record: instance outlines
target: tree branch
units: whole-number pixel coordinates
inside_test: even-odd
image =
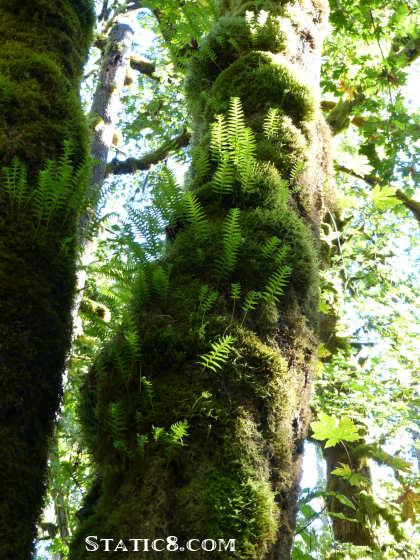
[[[380,179],[377,177],[373,175],[365,175],[359,174],[355,171],[342,165],[336,163],[335,168],[336,170],[350,175],[360,180],[361,180],[370,185],[373,186],[378,183],[380,183]]]
[[[138,171],[143,171],[148,169],[164,160],[168,156],[170,152],[179,150],[179,149],[188,145],[190,140],[190,135],[186,128],[181,134],[169,142],[155,150],[139,158],[128,158],[124,161],[120,161],[114,158],[107,166],[106,175],[112,175],[132,174]]]
[[[134,70],[138,71],[147,76],[153,79],[153,75],[156,69],[155,63],[141,56],[134,55],[130,57],[130,67]]]
[[[408,198],[406,194],[404,192],[399,189],[398,189],[395,194],[395,195],[406,207],[408,209],[412,212],[415,218],[419,224],[420,226],[420,202],[413,199]]]

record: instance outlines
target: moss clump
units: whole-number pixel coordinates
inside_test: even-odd
[[[297,70],[290,65],[287,60],[279,55],[273,55],[262,52],[253,52],[240,58],[219,74],[209,92],[208,106],[206,114],[207,119],[213,120],[216,114],[227,110],[230,97],[241,97],[245,114],[251,115],[255,113],[266,114],[269,108],[278,108],[285,112],[295,123],[313,117],[316,105],[312,91],[298,78]],[[253,83],[253,87],[249,91],[249,84]]]

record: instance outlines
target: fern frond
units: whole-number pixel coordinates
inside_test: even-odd
[[[305,162],[301,161],[294,163],[290,171],[290,178],[289,180],[290,184],[293,184],[305,166]]]
[[[158,266],[153,269],[152,274],[152,289],[156,298],[161,301],[165,300],[168,292],[169,282],[169,273],[160,266]]]
[[[126,445],[124,439],[127,428],[126,417],[123,404],[121,401],[114,403],[110,403],[108,406],[108,413],[106,418],[113,440],[114,447],[118,449],[122,449],[126,448]]]
[[[213,159],[217,161],[220,161],[228,148],[228,139],[229,139],[227,126],[226,121],[224,116],[220,114],[216,116],[216,121],[212,125],[210,129],[210,148]]]
[[[229,212],[224,221],[222,230],[223,244],[223,252],[216,260],[216,274],[218,277],[225,278],[232,272],[235,267],[237,261],[239,249],[242,242],[241,230],[239,220],[240,216],[240,212],[239,208],[232,208]]]
[[[206,284],[201,287],[199,297],[199,311],[202,315],[206,315],[212,308],[217,300],[219,294],[217,290],[213,290],[209,289],[208,285]]]
[[[152,201],[155,208],[158,209],[163,219],[168,223],[174,222],[182,217],[183,211],[183,199],[184,195],[182,187],[177,182],[174,172],[165,166],[158,175],[153,191]]]
[[[209,227],[208,219],[205,214],[204,210],[201,204],[195,195],[189,191],[187,191],[184,196],[185,212],[185,216],[187,220],[191,225],[193,231],[196,235],[199,240],[203,239],[207,236]]]
[[[271,259],[273,256],[280,242],[279,238],[275,236],[273,236],[266,240],[266,241],[262,247],[261,252],[262,256],[266,259]]]
[[[230,297],[235,301],[240,299],[241,297],[241,285],[238,283],[232,283],[231,286],[231,290]]]
[[[261,297],[260,293],[253,290],[252,290],[247,293],[243,304],[242,309],[245,315],[248,311],[253,310],[255,309],[258,302]]]
[[[211,344],[211,351],[208,353],[200,356],[201,360],[197,363],[215,372],[219,369],[222,369],[223,365],[227,362],[229,355],[232,350],[235,338],[229,335],[220,338]]]
[[[213,176],[212,181],[212,187],[215,193],[219,195],[226,195],[232,192],[234,180],[234,168],[233,164],[231,160],[231,154],[227,151],[222,154],[218,166]]]
[[[278,266],[284,263],[285,260],[290,250],[290,246],[286,244],[284,244],[277,252],[275,255],[275,261]]]
[[[239,138],[242,132],[245,128],[245,121],[244,114],[241,102],[239,97],[232,97],[230,100],[227,121],[227,125],[229,140],[231,147],[235,148]]]
[[[208,152],[201,147],[202,146],[198,146],[193,150],[192,161],[192,168],[194,172],[194,177],[198,180],[202,179],[209,173],[210,169],[210,163],[209,159]]]
[[[136,433],[136,440],[139,454],[144,457],[145,447],[147,443],[148,443],[149,439],[147,434],[144,434]]]
[[[183,438],[188,437],[188,433],[189,423],[185,418],[183,421],[179,421],[171,425],[170,429],[169,434],[170,443],[175,446],[184,446]]]
[[[267,138],[271,138],[277,135],[279,127],[280,121],[280,110],[277,108],[270,108],[264,121],[263,125],[263,129],[264,133]]]
[[[280,296],[284,294],[283,288],[287,283],[291,273],[290,267],[286,266],[282,266],[271,275],[264,289],[261,294],[261,297],[268,303],[274,303],[278,301]]]
[[[147,208],[143,210],[138,210],[128,206],[127,213],[130,221],[133,225],[137,233],[143,242],[144,239],[143,247],[147,255],[152,258],[156,258],[161,255],[163,248],[163,244],[164,226],[160,217],[155,209],[151,208]]]
[[[256,177],[256,166],[257,162],[256,157],[256,143],[254,134],[250,128],[246,128],[240,133],[237,144],[237,156],[236,158],[239,177],[243,191],[246,192],[251,190],[255,183]]]

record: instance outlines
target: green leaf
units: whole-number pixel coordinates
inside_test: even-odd
[[[319,440],[327,440],[325,446],[326,448],[334,446],[341,441],[356,441],[359,437],[358,429],[353,423],[351,419],[345,416],[340,420],[334,417],[328,415],[321,411],[319,415],[319,420],[311,423],[311,427],[313,431],[313,438]]]

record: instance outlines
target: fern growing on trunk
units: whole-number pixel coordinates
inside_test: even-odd
[[[90,517],[82,527],[72,547],[71,560],[84,558],[84,536],[91,534],[116,534],[128,539],[147,526],[147,539],[176,534],[184,542],[190,538],[235,538],[236,551],[218,553],[221,558],[288,560],[295,521],[302,446],[310,417],[308,403],[316,349],[317,280],[319,223],[325,208],[324,180],[328,169],[328,134],[319,113],[315,95],[327,7],[324,2],[306,0],[302,3],[262,1],[252,17],[248,1],[220,1],[221,16],[189,65],[185,88],[193,119],[193,162],[185,194],[177,197],[175,206],[165,204],[166,216],[176,217],[178,227],[159,256],[153,258],[151,245],[147,262],[142,264],[142,278],[150,283],[150,271],[160,266],[170,271],[165,298],[133,298],[128,308],[136,319],[141,349],[125,377],[120,374],[114,356],[123,341],[124,326],[104,350],[86,378],[80,413],[101,480],[102,493]],[[108,405],[121,400],[127,415],[127,445],[134,451],[122,460],[122,452],[110,444],[113,436],[106,421]],[[171,434],[171,426],[188,421],[188,436],[172,455],[165,453],[155,432]],[[154,239],[163,239],[166,223],[156,208],[144,211],[153,218]],[[153,389],[153,402],[139,387],[139,375],[146,378]],[[184,558],[183,552],[160,552],[161,558]],[[141,434],[142,454],[135,454],[136,434]],[[195,558],[206,558],[209,554],[201,550]]]

